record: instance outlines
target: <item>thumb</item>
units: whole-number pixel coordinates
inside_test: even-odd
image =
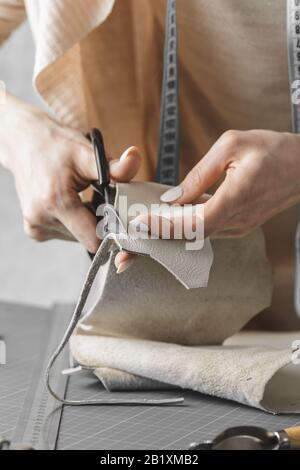
[[[203,194],[215,183],[221,178],[226,169],[226,158],[224,157],[224,153],[220,154],[217,143],[211,149],[188,174],[179,186],[170,189],[161,196],[161,201],[167,203],[189,204],[199,202]]]

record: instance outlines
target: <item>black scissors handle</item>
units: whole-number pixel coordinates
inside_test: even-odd
[[[98,192],[100,192],[104,199],[105,203],[109,203],[110,201],[109,191],[110,183],[109,165],[107,160],[105,150],[103,137],[99,129],[93,128],[88,135],[89,139],[93,145],[94,149],[99,181],[93,183],[93,185]]]

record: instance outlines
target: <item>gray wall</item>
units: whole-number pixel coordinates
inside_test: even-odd
[[[12,177],[10,173],[0,167],[0,301],[3,300],[48,305],[54,302],[67,302],[76,300],[88,263],[87,256],[82,247],[74,243],[54,241],[39,243],[27,238],[23,232],[21,215]],[[18,29],[0,50],[0,80],[4,81],[9,92],[22,99],[38,106],[43,106],[34,91],[31,82],[34,57],[34,46],[28,24],[26,23]],[[20,157],[22,151],[20,145]]]

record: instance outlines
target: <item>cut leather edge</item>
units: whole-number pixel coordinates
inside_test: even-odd
[[[116,234],[110,234],[110,237],[114,240],[116,244],[119,249],[135,255],[148,256],[156,262],[157,262],[166,269],[169,273],[173,275],[178,282],[179,282],[187,289],[207,287],[209,279],[210,270],[213,262],[213,252],[210,243],[204,246],[204,250],[206,248],[209,261],[203,269],[199,268],[198,274],[201,278],[200,283],[198,279],[193,280],[184,277],[174,270],[173,266],[167,263],[158,256],[153,253],[151,246],[141,242],[145,250],[132,249],[136,245],[135,240],[129,237],[125,238]],[[164,244],[164,240],[153,240],[153,242],[160,241]],[[177,253],[174,249],[174,255]]]

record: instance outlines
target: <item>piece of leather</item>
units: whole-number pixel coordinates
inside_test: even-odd
[[[119,370],[107,367],[99,367],[94,370],[94,373],[102,383],[106,390],[110,391],[119,390],[125,391],[126,390],[160,390],[171,389],[176,388],[169,384],[132,374]]]
[[[183,397],[176,397],[154,399],[152,398],[117,398],[111,397],[84,399],[80,398],[71,400],[63,396],[58,395],[57,391],[53,389],[51,381],[51,374],[54,364],[59,356],[70,340],[81,317],[95,279],[99,267],[107,263],[107,259],[109,254],[112,242],[111,238],[108,235],[102,242],[100,247],[93,258],[92,262],[87,274],[75,308],[69,323],[60,342],[50,358],[46,370],[45,376],[47,389],[51,395],[62,403],[66,405],[78,406],[83,405],[144,405],[153,405],[155,406],[169,404],[177,404],[183,402]]]
[[[212,240],[211,244],[214,256],[207,287],[198,287],[208,275],[210,266],[210,250],[206,251],[210,244],[208,240],[201,251],[186,252],[184,241],[160,240],[135,240],[128,236],[111,234],[111,250],[105,262],[101,264],[96,282],[97,297],[93,306],[78,324],[70,342],[71,350],[76,360],[82,364],[95,369],[95,373],[109,390],[116,387],[127,388],[153,387],[153,379],[158,387],[160,383],[189,388],[259,406],[259,395],[273,373],[288,362],[288,353],[280,357],[271,351],[258,352],[257,360],[263,359],[258,373],[254,374],[255,359],[251,357],[254,350],[240,356],[239,351],[227,349],[221,346],[223,341],[237,332],[254,316],[270,304],[272,291],[272,279],[270,266],[266,257],[263,233],[258,229],[246,237],[237,239]],[[127,204],[144,203],[148,209],[151,203],[158,203],[165,186],[152,183],[122,183],[117,186],[115,208],[125,228],[136,213],[126,219],[128,208],[121,204],[122,197],[127,196]],[[139,255],[129,269],[121,274],[117,274],[114,262],[115,254],[122,248]],[[257,383],[245,384],[245,377],[250,365]],[[271,360],[271,367],[262,374],[263,368]],[[247,392],[254,394],[246,399]]]
[[[118,382],[122,387],[122,380],[130,381],[133,388],[147,388],[150,384],[149,379],[174,385],[181,388],[186,388],[203,393],[224,398],[275,413],[293,412],[300,413],[300,367],[290,363],[292,355],[290,344],[286,344],[285,348],[277,349],[275,341],[274,346],[244,346],[243,343],[223,346],[199,346],[193,347],[154,341],[135,339],[77,335],[72,338],[71,346],[76,355],[77,360],[94,365],[96,375],[101,377],[100,371],[102,367],[110,368],[110,375],[114,369],[122,370],[132,375],[122,379],[120,383],[120,377],[115,377],[115,382],[110,381],[110,389],[117,389]],[[148,378],[145,382],[141,384],[141,379],[137,380],[134,376]]]
[[[120,248],[131,252],[149,256],[158,262],[163,266],[171,273],[187,288],[206,287],[208,282],[210,269],[213,261],[213,253],[209,239],[205,239],[203,248],[199,250],[186,250],[186,241],[182,240],[143,239],[139,238],[125,237],[116,235],[115,239]],[[160,204],[160,197],[170,186],[152,183],[133,182],[129,184],[121,183],[117,185],[115,208],[124,226],[128,228],[128,225],[135,216],[150,210],[151,206]],[[132,210],[135,206],[139,210],[138,214],[131,211],[131,215],[128,215],[128,207]]]
[[[110,336],[138,338],[189,345],[220,344],[228,337],[240,330],[252,317],[270,304],[272,289],[271,270],[265,254],[264,238],[260,229],[241,239],[214,240],[212,244],[214,253],[214,260],[207,288],[195,288],[188,290],[182,284],[187,283],[191,286],[203,272],[201,252],[193,252],[192,258],[184,249],[184,242],[175,243],[170,240],[140,240],[137,247],[137,241],[115,237],[116,245],[107,262],[100,267],[98,279],[98,297],[94,306],[80,322],[76,333]],[[139,201],[148,204],[157,202],[165,187],[152,183],[131,183],[118,185],[115,205],[117,209],[121,195],[127,195],[129,202]],[[127,271],[118,275],[113,260],[120,246],[125,246],[130,252],[149,253],[155,243],[157,252],[154,260],[149,256],[140,256]],[[119,213],[125,226],[124,213]]]
[[[186,387],[231,399],[275,413],[300,413],[300,365],[292,362],[292,352],[299,363],[300,353],[296,349],[300,342],[300,331],[284,332],[250,331],[243,331],[227,339],[222,346],[214,347],[213,352],[206,347],[197,347],[189,348],[191,354],[186,361],[186,348],[182,349],[174,345],[169,345],[167,355],[164,343],[138,342],[133,343],[129,340],[125,340],[121,343],[114,338],[107,338],[95,337],[90,339],[98,344],[88,345],[90,353],[95,357],[89,359],[95,363],[101,358],[101,363],[111,364],[110,368],[102,365],[95,369],[94,373],[109,391],[118,390],[138,389],[143,390],[180,387]],[[127,361],[123,368],[133,371],[130,373],[114,369],[113,366],[121,366],[120,354],[124,354],[126,349]],[[79,344],[82,338],[78,336],[72,339],[78,343],[75,348],[79,351],[83,351]],[[155,370],[150,366],[153,361],[152,349],[155,348]],[[130,354],[127,349],[131,344],[136,354]],[[167,371],[164,365],[166,354],[168,358],[168,366]],[[148,376],[144,378],[137,374],[142,372]],[[164,380],[170,383],[163,383],[158,380]],[[217,388],[215,384],[216,379],[219,383]],[[178,373],[181,367],[182,371]]]

